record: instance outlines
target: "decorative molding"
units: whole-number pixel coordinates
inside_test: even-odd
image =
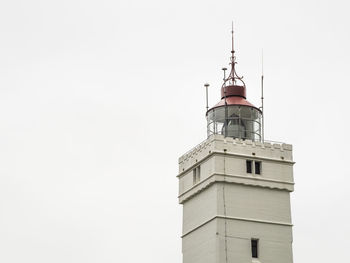
[[[188,231],[181,236],[181,238],[182,238],[196,230],[207,224],[212,221],[216,219],[225,219],[242,221],[258,223],[269,224],[285,226],[289,227],[293,227],[293,224],[289,223],[276,221],[264,220],[255,219],[251,218],[233,217],[220,215],[216,215]]]
[[[188,200],[210,186],[215,183],[227,183],[245,185],[272,189],[285,190],[292,192],[293,190],[294,182],[276,180],[272,179],[268,179],[259,177],[252,177],[237,175],[227,175],[215,173],[204,179],[187,190],[181,193],[178,197],[181,200],[178,202],[182,203]],[[277,184],[289,185],[291,187],[278,187]],[[236,181],[229,181],[230,178],[234,180],[234,179],[245,180],[240,182]],[[262,185],[258,183],[263,182],[269,183],[269,185]],[[186,197],[184,196],[190,194]],[[194,192],[191,194],[190,192]]]
[[[197,160],[197,162],[187,168],[179,173],[176,177],[180,178],[195,167],[196,166],[210,158],[211,156],[215,156],[215,155],[219,156],[234,157],[238,157],[243,159],[260,160],[286,164],[294,165],[296,163],[293,161],[284,160],[278,159],[265,157],[248,155],[246,154],[231,153],[229,152],[219,151],[215,150],[217,151],[212,152],[201,159]]]
[[[235,139],[218,135],[213,135],[179,158],[179,173],[178,177],[180,177],[199,163],[204,161],[215,154],[224,154],[227,156],[256,159],[280,163],[293,165],[294,163],[292,159],[292,145],[283,143],[277,144],[276,143],[272,144],[267,142],[263,143],[259,142],[253,142],[249,140],[243,140]]]
[[[292,145],[290,144],[282,143],[278,143],[264,142],[266,143],[258,142],[254,142],[250,140],[234,139],[229,137],[225,137],[222,135],[213,135],[209,137],[209,138],[202,142],[186,153],[179,158],[179,163],[183,162],[192,157],[200,151],[201,151],[209,146],[211,146],[211,143],[215,141],[222,142],[226,144],[229,143],[234,146],[238,145],[245,146],[249,145],[250,147],[275,150],[278,150],[282,152],[287,151],[292,151]]]

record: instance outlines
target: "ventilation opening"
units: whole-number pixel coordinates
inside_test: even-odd
[[[251,248],[252,254],[252,258],[258,258],[258,240],[256,239],[252,239],[251,242]]]
[[[246,173],[258,175],[261,175],[262,173],[262,162],[260,161],[246,160]],[[254,172],[253,170],[254,167]]]
[[[255,174],[259,174],[260,176],[261,172],[261,162],[259,161],[255,161]]]
[[[248,173],[252,173],[252,161],[250,160],[246,160],[246,172]]]
[[[199,166],[193,169],[193,184],[195,184],[199,182],[200,180],[200,166]]]

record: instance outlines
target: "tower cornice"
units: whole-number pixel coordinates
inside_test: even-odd
[[[258,142],[254,142],[250,140],[235,139],[221,135],[211,135],[209,138],[202,142],[180,157],[178,161],[179,163],[179,172],[178,177],[180,177],[190,169],[195,166],[200,162],[214,154],[222,154],[233,155],[244,158],[262,159],[275,162],[294,164],[292,153],[292,144],[271,142],[265,141],[264,143]]]

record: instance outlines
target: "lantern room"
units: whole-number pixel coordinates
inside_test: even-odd
[[[246,86],[233,85],[222,87],[222,97],[220,102],[207,111],[207,133],[208,137],[213,134],[220,134],[226,137],[239,138],[244,140],[247,139],[254,141],[261,141],[261,129],[262,115],[261,110],[247,101],[245,95]]]
[[[256,107],[246,100],[246,86],[243,80],[243,77],[237,75],[235,67],[237,63],[236,61],[233,40],[233,30],[232,33],[232,43],[231,60],[230,65],[231,67],[229,76],[226,78],[225,74],[227,69],[223,67],[224,73],[224,82],[221,88],[221,101],[211,108],[206,112],[207,122],[207,135],[208,137],[213,134],[219,134],[228,137],[237,138],[245,140],[248,139],[254,141],[262,141],[262,127],[263,119],[262,110]]]

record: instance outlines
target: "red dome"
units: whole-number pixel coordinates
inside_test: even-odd
[[[236,96],[226,97],[227,106],[234,105],[245,106],[252,107],[260,111],[261,111],[260,109],[256,107],[245,99],[245,98],[240,97]],[[210,109],[208,111],[212,110],[212,109],[225,106],[225,99],[222,99],[222,100]]]
[[[226,97],[235,96],[239,96],[245,98],[246,98],[246,88],[245,86],[235,85],[230,85],[225,87],[222,87],[221,90],[221,98],[222,100],[225,96],[225,88],[226,90]]]
[[[230,86],[226,86],[226,100],[227,106],[233,105],[244,106],[252,107],[260,111],[261,113],[261,110],[246,100],[246,88],[245,86],[231,85]],[[222,97],[221,101],[207,111],[207,113],[214,108],[223,107],[225,106],[225,91],[223,86],[221,89],[221,97]]]

